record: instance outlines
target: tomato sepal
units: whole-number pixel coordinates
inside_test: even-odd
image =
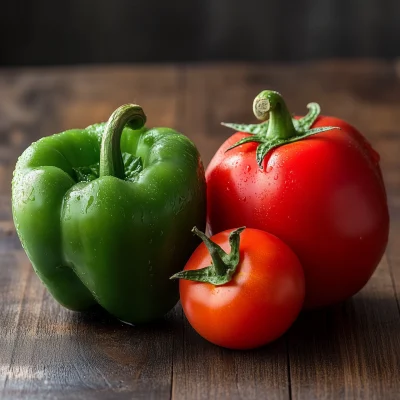
[[[237,228],[229,234],[229,244],[231,248],[231,252],[227,253],[218,245],[214,242],[206,235],[195,227],[191,230],[195,234],[203,241],[209,252],[213,262],[207,267],[195,270],[187,270],[179,272],[170,277],[170,279],[182,279],[213,284],[216,286],[223,285],[231,281],[232,278],[235,273],[240,260],[240,254],[239,250],[240,242],[240,234],[246,228],[244,227]]]
[[[253,135],[257,135],[266,134],[266,133],[268,129],[269,120],[267,120],[263,122],[258,124],[247,124],[229,123],[221,122],[221,125],[227,127],[236,131],[242,132],[249,133]]]
[[[313,124],[319,115],[321,111],[321,109],[318,103],[312,102],[307,105],[309,112],[303,117],[299,119],[293,118],[292,119],[293,124],[297,132],[304,132],[310,129]],[[227,123],[223,122],[220,124],[236,131],[248,133],[253,134],[251,135],[266,134],[268,130],[269,119],[263,122],[258,124],[249,124]]]
[[[307,105],[309,111],[306,116],[300,119],[292,118],[281,95],[277,92],[265,90],[256,97],[253,104],[253,112],[258,119],[263,120],[270,115],[270,119],[260,124],[249,124],[251,125],[228,123],[221,123],[223,125],[245,133],[249,133],[253,136],[246,136],[227,149],[226,152],[245,143],[256,142],[260,143],[257,148],[256,153],[256,158],[260,169],[263,169],[263,161],[266,155],[274,148],[304,139],[310,136],[333,129],[341,129],[337,127],[331,126],[310,129],[313,124],[318,117],[321,111],[319,104],[314,102]]]

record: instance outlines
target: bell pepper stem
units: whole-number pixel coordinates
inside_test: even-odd
[[[146,116],[139,105],[131,104],[127,104],[121,106],[112,113],[106,125],[101,144],[100,159],[99,176],[113,176],[121,179],[125,179],[125,174],[123,160],[120,147],[120,140],[123,129],[128,124],[132,129],[137,130],[142,128],[146,122]]]

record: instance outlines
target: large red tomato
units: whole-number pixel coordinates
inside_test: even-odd
[[[186,316],[190,323],[197,332],[212,343],[225,347],[236,349],[247,349],[261,346],[281,336],[291,325],[299,314],[303,304],[305,291],[304,274],[298,258],[288,246],[276,237],[263,231],[248,228],[222,232],[209,239],[197,231],[207,244],[201,243],[187,263],[183,272],[176,274],[173,278],[185,278],[180,280],[180,294],[182,306]]]
[[[264,111],[269,111],[269,123],[249,127],[248,132],[257,131],[256,135],[239,131],[222,144],[206,170],[208,198],[208,225],[212,233],[243,225],[268,231],[280,238],[291,247],[298,256],[305,271],[306,283],[306,307],[320,307],[341,301],[355,294],[367,283],[382,257],[388,240],[389,220],[386,195],[379,164],[379,156],[356,129],[340,119],[315,115],[320,111],[314,108],[314,115],[308,115],[300,123],[292,120],[280,95],[276,92],[264,91],[256,98],[254,111],[258,117],[265,117]],[[327,126],[340,127],[311,135],[307,129]],[[243,144],[228,150],[241,139]],[[257,148],[259,163],[256,159]]]

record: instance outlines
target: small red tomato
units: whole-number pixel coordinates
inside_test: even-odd
[[[305,292],[304,274],[298,258],[288,246],[275,236],[261,230],[240,228],[219,233],[210,239],[194,228],[194,232],[204,240],[191,256],[183,271],[173,276],[173,278],[180,278],[180,291],[181,303],[185,314],[192,327],[203,337],[214,344],[233,349],[249,349],[264,345],[280,337],[292,324],[302,308]]]
[[[388,240],[389,218],[385,189],[379,164],[379,156],[355,128],[337,118],[318,116],[320,109],[315,103],[309,105],[310,113],[300,120],[293,120],[281,96],[277,92],[263,91],[254,101],[254,112],[258,118],[265,119],[269,112],[269,121],[254,125],[228,125],[240,131],[228,139],[215,154],[206,171],[208,212],[208,225],[212,233],[244,225],[248,227],[267,231],[283,240],[298,256],[304,270],[306,282],[305,307],[310,308],[326,306],[342,301],[358,292],[368,281],[382,257]]]

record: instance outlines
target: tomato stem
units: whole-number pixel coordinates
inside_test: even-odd
[[[269,114],[269,122],[266,137],[273,139],[288,139],[296,135],[297,133],[293,124],[291,115],[282,97],[278,92],[269,90],[264,90],[254,99],[253,106],[253,112],[257,119],[262,120],[266,120]]]
[[[227,151],[247,143],[255,142],[258,143],[256,151],[256,159],[260,169],[263,169],[263,160],[268,153],[275,148],[304,139],[310,136],[336,128],[330,126],[311,129],[321,110],[317,103],[309,103],[307,107],[309,108],[309,113],[301,119],[292,118],[282,97],[278,92],[267,90],[263,90],[255,99],[253,103],[253,111],[256,117],[261,120],[265,120],[269,114],[269,119],[260,124],[252,124],[248,125],[242,124],[222,123],[227,127],[250,134],[245,136],[226,150]]]
[[[193,270],[185,270],[177,273],[169,279],[184,279],[193,281],[202,282],[218,285],[222,285],[228,283],[232,278],[238,266],[240,258],[239,245],[240,247],[240,234],[246,228],[244,227],[238,228],[230,233],[229,238],[229,243],[231,247],[231,252],[227,253],[218,245],[195,227],[191,231],[199,237],[200,237],[210,253],[212,261],[211,265],[201,269]]]

